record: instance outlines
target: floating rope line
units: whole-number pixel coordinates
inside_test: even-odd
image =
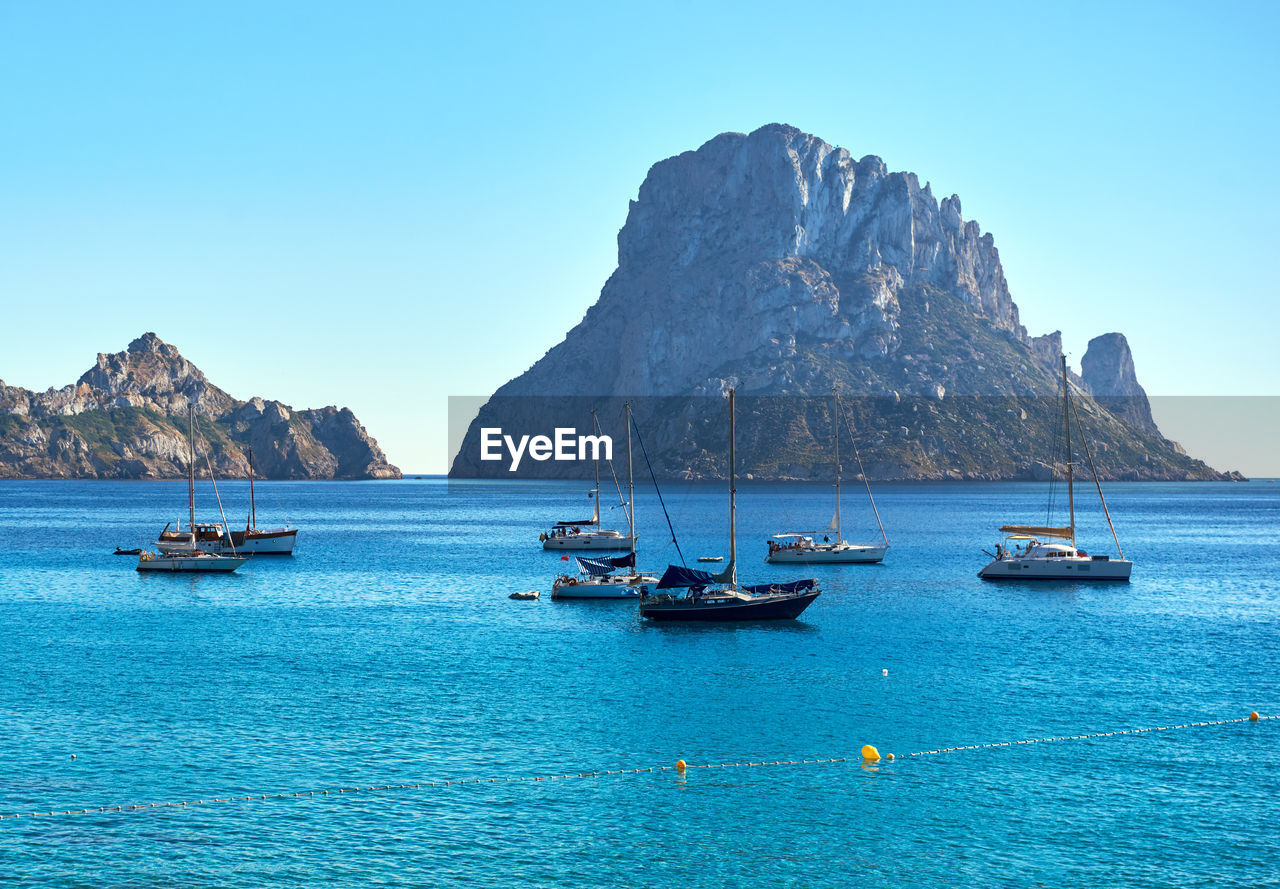
[[[1103,738],[1155,732],[1179,730],[1197,727],[1219,726],[1234,723],[1276,719],[1280,716],[1260,716],[1252,712],[1249,716],[1229,719],[1188,723],[1173,725],[1141,728],[1065,736],[1030,739],[949,747],[907,754],[903,757],[918,757],[962,751],[996,748],[1038,743],[1050,743]]]
[[[634,775],[670,771],[682,774],[691,769],[722,769],[779,766],[813,765],[876,761],[881,758],[875,748],[867,747],[860,756],[811,759],[706,763],[688,763],[679,759],[676,764],[626,769],[588,771],[555,775],[496,777],[351,787],[332,789],[208,798],[196,800],[127,804],[67,810],[0,815],[0,821],[24,818],[44,818],[179,808],[241,802],[253,802],[456,786],[521,782],[529,783],[619,775]],[[1246,717],[1084,734],[947,747],[911,753],[896,757],[891,753],[884,757],[889,760],[924,757],[963,751],[990,749],[1040,743],[1052,743],[1137,735],[1145,733],[1218,726],[1236,723],[1280,719],[1280,716],[1260,716],[1255,712]],[[867,756],[868,749],[875,756]]]

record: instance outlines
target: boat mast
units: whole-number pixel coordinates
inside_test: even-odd
[[[835,470],[835,528],[837,535],[837,544],[843,541],[841,526],[841,500],[840,495],[841,467],[839,453],[839,438],[838,434],[839,424],[840,403],[837,389],[833,386],[834,412],[833,416],[834,432]]]
[[[256,528],[256,500],[254,492],[254,474],[253,451],[251,447],[248,450],[249,475],[251,498],[251,518],[250,516],[251,528]]]
[[[593,518],[592,523],[598,530],[600,523],[600,509],[599,498],[600,492],[598,447],[595,451],[594,470],[594,495]],[[593,421],[593,432],[599,435],[600,427],[596,413],[593,409],[591,413]]]
[[[1070,431],[1070,405],[1066,358],[1063,354],[1061,358],[1064,393],[1064,414],[1066,457],[1066,475],[1068,491],[1071,538],[1072,549],[1076,548],[1076,537],[1073,488],[1073,476]]]
[[[634,558],[636,551],[634,505],[634,486],[632,460],[631,428],[632,420],[630,402],[625,402],[626,422],[627,450],[628,484],[628,511],[630,542],[630,552]],[[634,574],[636,570],[633,557],[632,572]]]
[[[189,529],[193,546],[196,544],[195,519],[195,503],[194,490],[195,468],[194,435],[194,405],[190,401],[188,406],[189,418],[189,459],[188,476],[189,498]]]
[[[1072,409],[1080,435],[1093,476],[1102,507],[1118,551],[1120,559],[1124,560],[1124,555],[1102,491],[1098,474],[1088,443],[1088,438],[1084,435],[1080,420],[1078,410],[1073,402]]]
[[[735,388],[729,388],[729,503],[730,559],[729,571],[731,587],[737,588],[736,561],[736,498],[735,475]]]

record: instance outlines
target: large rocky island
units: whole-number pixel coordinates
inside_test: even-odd
[[[893,172],[875,155],[860,158],[789,126],[772,124],[748,134],[728,133],[652,167],[618,237],[618,266],[581,322],[529,370],[498,389],[471,424],[450,472],[453,477],[509,477],[507,461],[480,461],[480,428],[498,427],[518,433],[548,433],[556,426],[588,427],[587,410],[596,407],[607,431],[620,436],[621,399],[632,400],[656,471],[665,477],[708,478],[725,474],[724,394],[731,385],[739,392],[739,471],[759,479],[829,479],[833,470],[831,393],[836,386],[845,394],[868,476],[877,479],[1003,479],[1043,477],[1057,458],[1062,426],[1060,333],[1030,337],[1019,319],[993,238],[963,216],[957,195],[938,200],[914,173]],[[1073,397],[1102,477],[1137,479],[1221,479],[1230,477],[1189,456],[1158,432],[1123,334],[1099,332],[1071,379]],[[524,461],[521,476],[583,476],[580,464]]]
[[[99,354],[95,365],[73,385],[40,393],[0,383],[0,478],[86,478],[135,479],[184,477],[187,471],[187,405],[195,404],[198,430],[197,460],[202,468],[207,455],[218,477],[237,478],[248,476],[247,451],[253,449],[255,473],[261,477],[280,479],[399,479],[401,471],[388,463],[377,444],[349,409],[332,407],[297,411],[279,402],[256,397],[241,402],[215,386],[174,347],[148,332],[117,354]]]

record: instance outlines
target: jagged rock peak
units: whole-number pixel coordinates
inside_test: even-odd
[[[1124,335],[1114,331],[1091,339],[1081,363],[1082,379],[1087,390],[1096,398],[1107,402],[1112,412],[1124,416],[1128,421],[1145,429],[1156,429],[1145,391],[1138,382],[1131,350]]]
[[[1145,393],[1137,379],[1131,350],[1125,336],[1117,331],[1100,335],[1090,340],[1081,364],[1083,378],[1091,393],[1100,396],[1126,396]]]
[[[105,393],[112,398],[121,398],[138,403],[144,399],[152,406],[170,414],[184,413],[193,401],[198,412],[218,417],[232,407],[234,400],[228,394],[209,383],[202,371],[182,356],[177,348],[163,341],[154,333],[149,332],[129,343],[128,350],[116,353],[99,353],[95,366],[82,375],[78,382]]]
[[[146,332],[128,345],[127,352],[131,354],[137,354],[150,353],[159,354],[167,358],[181,357],[176,347],[164,342],[153,332]]]
[[[695,150],[661,161],[650,169],[619,238],[619,270],[685,269],[713,262],[805,258],[841,277],[880,272],[888,266],[908,285],[925,282],[956,293],[996,327],[1025,340],[992,237],[973,222],[962,219],[960,199],[954,195],[939,203],[913,172],[890,172],[882,159],[870,154],[855,162],[850,152],[787,124],[768,124],[748,134],[722,133]]]

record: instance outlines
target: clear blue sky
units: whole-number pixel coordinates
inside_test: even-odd
[[[444,471],[446,397],[487,393],[534,362],[582,317],[616,262],[616,235],[649,165],[722,133],[782,121],[932,182],[935,195],[960,194],[965,214],[994,235],[1029,332],[1061,329],[1076,363],[1091,335],[1117,329],[1129,335],[1142,383],[1155,395],[1278,394],[1276,247],[1280,4],[1068,4],[1054,11],[1035,4],[570,4],[9,2],[0,7],[0,304],[4,325],[0,379],[35,389],[72,382],[100,351],[117,351],[145,330],[155,330],[237,398],[260,394],[301,407],[348,404],[405,471]]]

